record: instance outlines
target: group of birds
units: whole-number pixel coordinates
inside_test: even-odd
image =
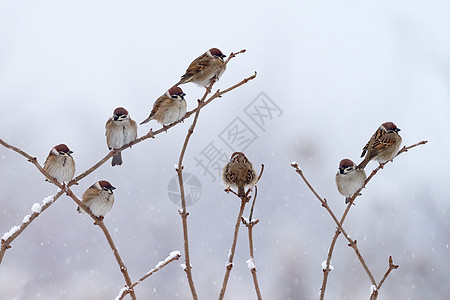
[[[155,101],[149,117],[139,124],[146,124],[151,120],[155,120],[165,126],[181,120],[186,115],[186,102],[184,98],[185,94],[179,85],[191,82],[206,88],[210,85],[212,81],[217,81],[225,70],[226,66],[224,59],[226,57],[218,48],[211,48],[192,62],[187,69],[185,73],[177,83]],[[112,118],[108,119],[105,126],[106,130],[106,140],[109,150],[118,149],[133,142],[137,137],[137,123],[131,119],[127,110],[123,107],[119,107],[114,110]],[[66,183],[73,179],[75,172],[75,162],[71,154],[74,153],[64,144],[60,144],[52,148],[44,164],[44,170],[52,177],[60,183]],[[115,187],[105,180],[100,180],[88,188],[82,196],[82,202],[89,209],[93,215],[102,218],[110,211],[114,202],[114,196],[113,191]],[[112,166],[120,166],[122,163],[121,151],[113,156],[112,161]],[[86,213],[83,208],[77,207],[78,212]]]
[[[366,180],[366,174],[364,170],[369,161],[374,160],[378,161],[381,164],[391,160],[398,154],[402,140],[401,136],[397,133],[401,130],[392,122],[385,122],[378,128],[364,147],[361,156],[364,157],[363,161],[357,166],[351,159],[345,159],[341,160],[338,171],[335,178],[338,191],[342,195],[347,198],[345,202],[347,204],[349,200],[356,192],[362,188]]]
[[[348,203],[350,198],[359,190],[362,188],[367,178],[364,169],[371,160],[377,161],[381,164],[391,160],[396,156],[400,148],[402,141],[402,137],[397,133],[401,130],[392,122],[384,122],[376,131],[364,147],[361,156],[365,158],[358,166],[351,159],[344,159],[340,161],[338,171],[335,177],[337,188],[340,194],[347,198],[345,203]],[[223,167],[222,176],[224,183],[228,186],[236,188],[238,196],[242,198],[246,196],[245,188],[252,188],[257,182],[257,176],[252,164],[243,152],[236,152],[232,154],[230,161]]]
[[[145,124],[151,120],[155,120],[165,126],[181,120],[186,115],[186,102],[184,98],[185,94],[179,85],[191,82],[207,88],[212,81],[217,81],[225,70],[224,54],[218,48],[212,48],[194,60],[189,66],[179,82],[172,87],[155,101],[149,117],[139,124]],[[366,174],[364,170],[369,161],[375,160],[382,164],[393,159],[399,151],[402,140],[398,133],[400,129],[392,122],[385,122],[376,131],[365,146],[361,156],[365,158],[358,166],[350,159],[342,159],[335,179],[338,191],[346,198],[346,203],[363,186],[366,179]],[[258,180],[252,164],[243,152],[235,152],[223,169],[222,176],[224,182],[227,186],[236,188],[238,197],[246,197],[245,188],[254,186]],[[137,137],[137,123],[131,119],[127,110],[121,106],[114,110],[113,115],[106,123],[106,139],[109,150],[118,149],[133,142]],[[68,182],[73,179],[75,172],[75,162],[71,154],[73,153],[64,143],[52,148],[44,164],[44,170],[51,176],[61,183]],[[110,211],[114,202],[113,187],[107,180],[100,180],[88,188],[82,196],[82,202],[96,217],[103,217]],[[112,166],[120,166],[122,162],[121,151],[112,157]],[[85,213],[83,209],[78,206],[77,211]]]

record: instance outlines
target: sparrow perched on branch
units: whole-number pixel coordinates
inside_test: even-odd
[[[119,107],[114,110],[112,118],[108,119],[105,126],[106,130],[105,136],[106,134],[107,145],[109,149],[118,149],[130,143],[136,139],[137,135],[137,125],[135,121],[131,119],[126,109],[122,107]],[[122,159],[121,152],[120,152],[112,157],[112,166],[121,165],[122,163]]]
[[[349,159],[344,159],[340,161],[338,173],[337,171],[336,177],[335,177],[337,188],[340,194],[346,197],[346,205],[349,201],[349,198],[352,196],[363,186],[366,179],[366,174],[364,169],[358,169],[353,161]]]
[[[70,181],[73,177],[75,172],[75,163],[73,158],[71,155],[73,152],[64,144],[59,144],[52,149],[47,157],[43,167],[46,172],[51,176],[61,183],[65,183]]]
[[[179,86],[174,86],[156,100],[153,106],[153,108],[148,118],[141,122],[140,125],[144,124],[148,122],[153,119],[164,125],[167,125],[178,121],[184,117],[186,113],[186,102],[184,98],[185,94]]]
[[[228,186],[234,187],[238,189],[238,197],[245,197],[245,187],[252,187],[256,184],[257,180],[257,176],[252,164],[247,158],[244,153],[240,152],[234,152],[231,157],[230,162],[227,163],[223,169],[222,176],[224,183]]]
[[[112,208],[114,201],[113,189],[117,189],[107,181],[102,180],[95,183],[86,190],[82,196],[82,200],[83,204],[87,206],[94,215],[98,217],[104,217]],[[76,210],[80,213],[86,213],[86,211],[78,206]]]
[[[364,147],[362,152],[361,157],[365,157],[363,161],[357,167],[363,170],[370,160],[375,160],[380,163],[384,163],[394,158],[398,152],[402,141],[402,139],[398,133],[401,130],[392,122],[385,122],[380,126],[374,134],[369,141]]]
[[[175,86],[186,83],[191,82],[201,86],[208,87],[212,80],[218,80],[224,71],[226,67],[223,58],[226,57],[219,49],[215,48],[211,48],[192,62],[181,79]]]

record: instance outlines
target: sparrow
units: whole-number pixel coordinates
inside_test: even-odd
[[[385,122],[380,126],[374,134],[369,141],[364,147],[362,152],[361,157],[365,157],[364,159],[358,166],[359,169],[364,169],[368,162],[372,160],[376,160],[380,163],[384,163],[394,158],[398,152],[402,141],[402,139],[398,133],[401,130],[392,122]]]
[[[148,122],[153,119],[164,125],[167,125],[178,121],[184,117],[186,113],[186,102],[184,98],[185,94],[179,86],[174,86],[156,100],[153,106],[153,108],[148,118],[141,122],[140,125],[144,124]]]
[[[117,189],[108,182],[109,181],[101,180],[92,185],[86,190],[82,196],[82,200],[83,204],[89,208],[93,215],[102,218],[110,211],[114,203],[114,199],[113,190]],[[76,210],[80,213],[86,213],[86,211],[78,206]]]
[[[226,67],[223,58],[226,57],[219,49],[215,48],[211,48],[192,62],[187,69],[185,74],[181,78],[181,80],[175,85],[177,86],[185,83],[192,82],[198,85],[203,86],[207,88],[210,84],[212,80],[218,80],[219,78],[225,70]]]
[[[358,169],[353,161],[349,159],[344,159],[340,161],[339,168],[335,178],[336,182],[337,188],[340,194],[346,197],[345,203],[347,204],[349,202],[349,198],[352,196],[363,186],[366,179],[366,174],[364,169]]]
[[[251,162],[247,158],[244,153],[240,152],[236,152],[232,154],[230,161],[223,168],[222,176],[224,183],[228,186],[234,187],[238,189],[238,197],[245,197],[245,187],[252,187],[256,184],[257,180],[256,173]]]
[[[52,148],[52,149],[47,157],[43,167],[46,172],[51,176],[61,183],[65,183],[70,181],[74,177],[75,171],[75,163],[73,158],[71,155],[73,152],[64,144],[60,144]]]
[[[137,135],[137,125],[135,121],[131,119],[127,110],[123,107],[119,107],[114,110],[112,118],[108,119],[105,126],[106,130],[106,139],[109,150],[114,149],[118,149],[130,143],[136,139]],[[120,152],[112,157],[112,166],[121,165],[122,163],[122,159],[121,152]]]

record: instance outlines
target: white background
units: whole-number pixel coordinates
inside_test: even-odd
[[[442,299],[450,293],[449,226],[449,96],[450,37],[449,5],[447,1],[278,1],[274,2],[206,1],[201,2],[151,1],[0,1],[0,137],[43,161],[52,147],[65,142],[74,153],[79,175],[108,153],[104,135],[104,124],[118,105],[128,109],[132,118],[140,122],[147,117],[155,100],[180,78],[191,61],[211,47],[219,47],[225,54],[245,48],[248,52],[233,59],[215,88],[225,88],[258,71],[258,78],[207,106],[201,113],[199,123],[186,153],[185,170],[197,176],[203,184],[201,200],[189,208],[188,218],[194,281],[201,300],[218,298],[240,200],[223,192],[224,186],[203,174],[194,159],[213,140],[230,156],[231,151],[219,142],[218,135],[236,116],[245,119],[244,109],[262,91],[283,110],[282,117],[274,117],[263,131],[247,120],[259,137],[244,151],[255,166],[266,164],[254,215],[262,221],[254,228],[255,257],[263,299],[317,299],[322,279],[321,263],[325,259],[335,225],[289,164],[296,160],[314,186],[339,216],[345,208],[344,200],[336,190],[334,178],[340,158],[350,158],[358,162],[362,147],[381,123],[392,120],[400,128],[405,146],[427,139],[429,143],[400,156],[374,178],[351,211],[344,226],[357,243],[378,282],[387,269],[390,254],[401,267],[391,273],[380,293],[381,299]],[[0,268],[0,286],[4,299],[112,299],[125,283],[104,236],[88,216],[76,214],[76,204],[65,195],[29,226],[6,253]],[[113,169],[108,162],[73,189],[79,195],[96,180],[107,179],[117,188],[115,205],[105,220],[132,277],[135,281],[171,252],[183,248],[180,216],[167,194],[167,184],[176,173],[174,169],[191,118],[165,133],[123,152],[124,165]],[[0,234],[21,223],[33,204],[55,193],[55,187],[47,183],[31,163],[10,150],[0,147]],[[371,283],[347,242],[340,238],[335,249],[326,299],[368,299]],[[184,271],[179,267],[182,257],[136,287],[137,297],[144,299],[191,299]],[[226,299],[255,299],[251,275],[247,268],[248,250],[246,230],[242,226]],[[190,84],[183,86],[191,110],[204,89]],[[160,126],[154,121],[138,128],[140,136]],[[368,171],[378,165],[371,162]]]

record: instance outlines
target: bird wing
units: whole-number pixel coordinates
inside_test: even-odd
[[[373,145],[372,148],[374,151],[376,153],[391,146],[392,144],[396,143],[396,139],[388,137],[382,137],[380,138],[375,140]]]
[[[378,140],[382,139],[383,131],[382,133],[381,129],[378,129],[372,136],[371,138],[364,147],[362,152],[361,157],[365,157],[364,156],[368,150],[373,150],[374,148],[375,142],[376,144]],[[373,143],[372,144],[372,145],[369,144]]]
[[[151,112],[150,117],[153,117],[160,108],[162,104],[166,98],[166,95],[162,95],[164,96],[160,96],[155,102],[153,108]]]
[[[362,152],[361,157],[364,157],[369,147],[370,142],[372,140],[372,137],[371,140],[370,139],[368,143],[367,141],[367,144],[363,147],[363,151]]]
[[[89,205],[91,201],[99,195],[101,191],[97,189],[92,186],[87,190],[86,190],[84,194],[82,196],[82,201],[85,205]]]
[[[187,69],[185,74],[181,77],[183,79],[192,76],[197,73],[201,71],[209,66],[211,61],[210,57],[205,53],[204,53],[192,62]]]
[[[106,123],[105,126],[105,128],[109,128],[108,127],[113,121],[113,119],[111,118],[109,118]],[[106,136],[106,133],[105,134]]]
[[[108,131],[109,130],[106,130],[105,134],[107,141],[107,145],[110,151],[113,148],[108,145],[110,145],[110,141],[112,132],[112,130]],[[106,129],[112,125],[113,121],[113,120],[111,117],[106,123],[105,127]]]
[[[164,95],[160,96],[154,103],[152,110],[148,118],[141,122],[140,125],[144,124],[150,121],[158,111],[161,105],[167,97],[164,93]]]

